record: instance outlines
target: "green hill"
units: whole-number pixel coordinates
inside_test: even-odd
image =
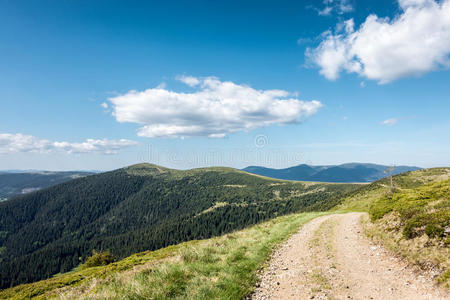
[[[140,252],[104,266],[93,266],[81,265],[74,270],[43,281],[21,285],[0,291],[0,299],[12,298],[19,299],[36,297],[40,299],[56,298],[69,299],[241,299],[249,295],[257,282],[258,271],[264,264],[276,246],[298,230],[299,226],[317,216],[333,212],[368,211],[373,221],[365,224],[366,234],[378,240],[392,250],[420,267],[433,269],[439,282],[448,285],[449,263],[448,235],[444,233],[449,224],[450,168],[429,169],[405,173],[393,177],[393,190],[388,179],[383,179],[371,184],[354,186],[293,183],[285,181],[276,181],[249,175],[232,169],[223,168],[201,169],[186,171],[176,171],[148,165],[139,165],[117,171],[129,175],[155,178],[159,176],[168,177],[175,181],[192,176],[198,180],[199,174],[209,174],[208,178],[217,175],[216,181],[220,179],[220,186],[229,188],[227,194],[237,190],[250,190],[254,187],[264,195],[271,194],[265,201],[285,204],[298,197],[317,194],[319,190],[329,194],[325,198],[346,192],[345,196],[332,202],[338,205],[327,212],[316,213],[312,212],[289,215],[275,218],[244,229],[213,238],[186,242],[153,251]],[[196,210],[192,218],[213,214],[237,202],[210,202],[209,208]],[[307,210],[319,207],[329,207],[326,200],[302,208]],[[244,211],[252,204],[244,204],[239,207]],[[250,201],[247,197],[247,203],[258,203]],[[223,211],[220,216],[227,216]],[[280,200],[283,195],[288,198]]]
[[[209,239],[190,241],[154,251],[150,251],[134,254],[124,259],[105,266],[86,268],[80,267],[73,271],[58,275],[53,278],[33,283],[20,285],[0,292],[0,299],[142,299],[242,299],[252,291],[257,281],[257,271],[261,268],[276,246],[296,231],[301,225],[315,217],[327,213],[302,213],[284,216],[238,231]]]
[[[109,172],[77,179],[0,203],[0,287],[5,288],[50,277],[55,274],[69,271],[86,260],[93,250],[103,251],[108,250],[119,259],[138,252],[158,249],[189,240],[210,238],[282,215],[303,211],[326,210],[336,205],[341,197],[358,186],[350,184],[298,183],[263,178],[230,168],[208,168],[179,171],[148,164],[141,164]]]

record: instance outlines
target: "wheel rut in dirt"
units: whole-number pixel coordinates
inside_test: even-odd
[[[250,299],[380,299],[450,299],[448,292],[433,285],[430,279],[417,274],[402,261],[392,255],[382,247],[374,244],[364,236],[361,224],[361,218],[368,217],[362,213],[349,213],[323,216],[315,219],[306,224],[274,253],[267,268],[261,276],[261,281]]]

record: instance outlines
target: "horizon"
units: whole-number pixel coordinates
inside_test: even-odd
[[[425,168],[450,166],[450,121],[448,117],[450,110],[450,28],[448,20],[450,0],[386,0],[365,3],[349,0],[255,2],[229,1],[221,3],[175,1],[171,3],[146,2],[54,1],[28,2],[0,0],[0,21],[3,45],[0,49],[1,78],[0,83],[0,170],[83,171],[84,170],[108,171],[139,163],[150,163],[181,170],[221,165],[238,169],[253,166],[281,169],[299,165],[338,165],[354,161],[385,165],[419,166]]]
[[[247,172],[245,169],[251,167],[265,168],[269,168],[269,167],[254,165],[249,165],[243,168],[235,168],[223,165],[213,165],[206,167],[197,167],[182,169],[172,168],[162,165],[155,164],[150,162],[139,162],[134,164],[118,167],[119,168],[101,170],[89,169],[79,169],[59,170],[37,169],[0,169],[0,172],[12,172],[22,173],[45,172],[87,172],[98,173],[107,172],[129,167],[136,165],[143,164],[148,164],[170,169],[183,171],[186,170],[190,170],[200,168],[210,168],[219,167],[230,168]],[[335,164],[327,165],[317,165],[303,164],[305,163],[290,166],[283,168],[271,168],[269,169],[279,170],[297,167],[302,165],[306,165],[312,167],[330,167],[346,165],[350,164],[369,165],[376,165],[389,167],[391,165],[376,164],[372,163],[358,162],[348,162],[346,163]],[[421,169],[429,169],[415,165],[397,165],[396,167],[415,167]],[[441,168],[445,166],[432,167],[435,168]]]

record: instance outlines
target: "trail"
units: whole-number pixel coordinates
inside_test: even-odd
[[[250,299],[262,300],[267,299],[407,299],[450,299],[450,295],[444,290],[436,288],[430,279],[417,274],[402,261],[392,255],[381,247],[372,243],[363,235],[360,221],[363,213],[349,213],[324,216],[315,219],[305,225],[274,253],[268,267],[261,276],[261,282]]]

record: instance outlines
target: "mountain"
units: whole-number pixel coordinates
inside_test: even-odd
[[[304,164],[283,169],[277,169],[255,166],[250,166],[243,169],[244,171],[255,174],[279,179],[305,181],[332,182],[371,182],[386,177],[385,171],[390,167],[388,166],[364,163],[347,163],[347,164],[323,166],[312,166]],[[393,171],[393,175],[399,174],[405,172],[418,170],[421,168],[408,166],[396,166]]]
[[[385,178],[369,184],[360,184],[338,200],[337,205],[328,212],[311,212],[281,216],[238,231],[209,239],[193,240],[157,250],[137,253],[107,265],[91,266],[84,264],[72,271],[41,281],[17,286],[0,291],[0,299],[168,299],[247,299],[254,289],[262,270],[275,249],[280,249],[279,245],[299,229],[301,225],[318,216],[333,213],[356,211],[368,212],[373,222],[367,221],[361,234],[362,239],[365,234],[376,237],[376,245],[381,242],[394,253],[421,268],[429,268],[430,272],[441,284],[450,283],[448,257],[449,235],[444,232],[450,222],[450,168],[436,168],[404,173],[393,177],[393,189],[390,188],[390,180]],[[332,242],[335,238],[332,222],[320,227],[311,236],[315,244],[309,246],[310,251],[316,251],[321,239],[325,238],[327,242],[321,245],[327,247],[324,253],[334,248]],[[280,187],[287,181],[258,181],[259,186]],[[239,171],[222,169],[222,173],[237,174]],[[284,263],[291,270],[290,263],[287,259]],[[294,245],[289,243],[289,247],[280,247],[291,249]],[[348,239],[346,235],[339,237],[344,240]],[[238,178],[249,180],[246,176]],[[211,171],[201,170],[207,174]],[[314,183],[308,183],[318,188]],[[273,189],[275,195],[278,189]],[[327,273],[330,268],[326,265]],[[213,210],[207,209],[209,214]]]
[[[354,184],[307,183],[283,181],[255,176],[239,170],[228,168],[206,168],[180,171],[149,164],[140,164],[125,168],[75,179],[55,186],[13,198],[0,204],[0,289],[49,277],[57,273],[66,272],[79,265],[95,250],[102,251],[109,249],[116,257],[121,258],[140,251],[153,250],[190,240],[208,238],[238,229],[285,214],[302,211],[325,210],[337,204],[340,198],[359,186]]]
[[[77,178],[95,174],[91,172],[76,171],[68,172],[33,171],[20,171],[12,170],[10,171],[0,171],[0,202],[17,195],[24,194],[71,180]]]

